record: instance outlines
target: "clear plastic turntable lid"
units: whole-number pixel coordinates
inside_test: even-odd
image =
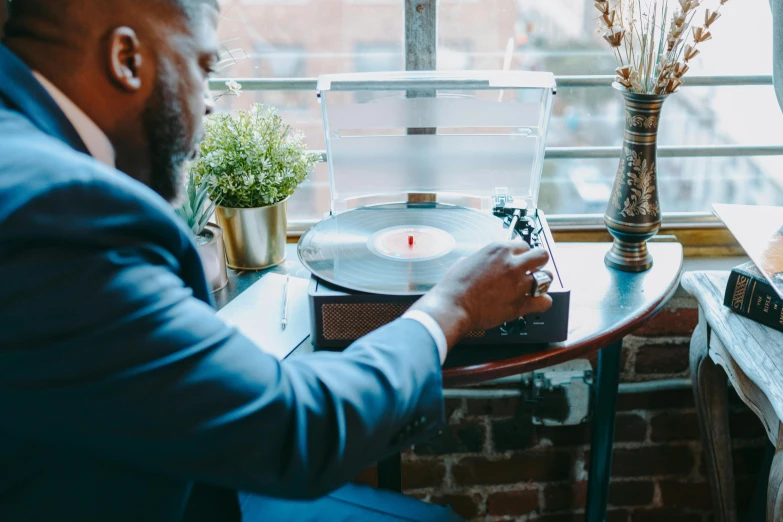
[[[491,208],[494,195],[522,198],[535,207],[537,203],[547,132],[556,86],[553,74],[545,72],[491,71],[422,71],[326,75],[318,78],[318,92],[322,106],[330,178],[333,213],[368,204],[399,200],[414,195],[425,199],[459,203],[484,209]]]

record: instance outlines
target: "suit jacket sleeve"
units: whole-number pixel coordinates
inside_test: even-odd
[[[183,260],[196,251],[170,213],[126,194],[127,186],[88,179],[69,183],[31,199],[3,223],[6,252],[0,258],[1,271],[10,282],[0,292],[0,325],[5,339],[0,346],[0,415],[4,429],[47,443],[222,486],[274,496],[297,498],[316,497],[343,484],[369,463],[433,434],[443,422],[442,382],[436,346],[424,327],[412,320],[399,320],[360,340],[342,354],[321,353],[279,362],[222,322],[209,305],[193,297],[192,291],[182,282]]]

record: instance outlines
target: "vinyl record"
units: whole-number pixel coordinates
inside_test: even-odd
[[[417,295],[425,293],[436,284],[456,261],[475,252],[492,241],[503,241],[506,235],[501,219],[473,209],[436,203],[396,203],[357,208],[328,218],[311,228],[300,240],[298,251],[301,262],[318,278],[346,289],[362,292],[390,295]]]

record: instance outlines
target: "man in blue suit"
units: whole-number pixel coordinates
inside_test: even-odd
[[[550,307],[549,297],[529,297],[533,272],[546,263],[546,253],[529,251],[520,243],[492,245],[460,263],[404,317],[362,339],[341,354],[320,353],[279,363],[216,318],[197,252],[188,231],[179,223],[166,200],[176,198],[182,162],[194,154],[212,101],[205,83],[217,58],[217,6],[214,0],[136,0],[128,3],[99,0],[14,0],[0,55],[0,332],[0,521],[94,521],[429,520],[456,520],[451,511],[393,494],[345,484],[369,464],[435,434],[444,421],[440,365],[449,349],[467,332]]]

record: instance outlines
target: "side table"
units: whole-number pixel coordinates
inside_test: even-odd
[[[568,341],[547,345],[486,346],[462,346],[451,351],[443,369],[443,380],[446,387],[471,385],[502,377],[521,374],[597,353],[598,359],[593,395],[594,412],[585,518],[587,522],[605,522],[612,462],[616,407],[623,338],[637,329],[662,308],[677,289],[682,267],[683,253],[681,244],[670,242],[652,242],[649,247],[655,261],[652,269],[641,273],[628,273],[605,267],[604,256],[612,244],[606,243],[559,243],[558,251],[559,270],[571,291]],[[228,286],[214,295],[217,306],[222,307],[262,276],[264,272],[230,272]],[[401,470],[400,455],[395,455],[378,464],[378,486],[399,491],[401,484]],[[310,275],[296,259],[296,245],[288,245],[286,263],[272,270],[304,278]],[[289,357],[305,356],[315,349],[308,338]]]
[[[783,415],[783,333],[779,332],[734,313],[722,304],[729,272],[689,272],[683,278],[682,285],[699,302],[699,322],[691,340],[690,361],[697,410],[704,447],[703,451],[717,522],[737,522],[737,514],[728,418],[728,381],[730,381],[740,397],[760,419],[775,450],[767,487],[766,520],[770,522],[783,520],[783,431],[780,426]]]

